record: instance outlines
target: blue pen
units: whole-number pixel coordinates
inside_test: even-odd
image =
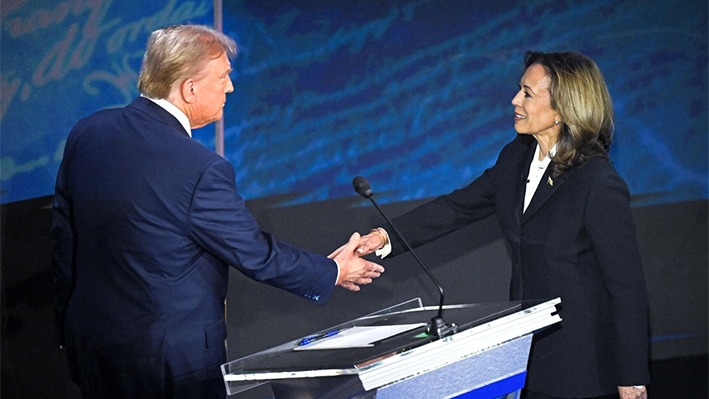
[[[307,345],[313,342],[326,338],[336,335],[341,331],[339,330],[334,330],[328,332],[311,336],[301,339],[297,344],[297,345],[302,346]]]

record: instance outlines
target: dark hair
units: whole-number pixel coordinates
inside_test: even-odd
[[[561,126],[556,153],[553,158],[555,165],[552,175],[556,177],[573,167],[583,164],[589,157],[601,157],[609,160],[608,152],[614,132],[613,110],[612,101],[601,72],[595,62],[585,55],[575,52],[546,53],[527,51],[524,57],[525,70],[535,64],[542,66],[550,79],[549,90],[551,106],[558,114],[561,120]]]

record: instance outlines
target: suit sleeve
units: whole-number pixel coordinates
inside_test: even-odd
[[[56,335],[59,345],[64,345],[64,322],[66,307],[70,296],[73,279],[73,266],[75,246],[74,237],[71,222],[71,204],[65,178],[66,164],[70,161],[66,151],[57,175],[53,208],[53,221],[51,233],[52,267],[55,285],[55,309]]]
[[[585,224],[591,241],[605,288],[609,296],[616,337],[615,342],[618,370],[618,386],[642,385],[649,383],[648,358],[648,309],[645,279],[636,238],[633,217],[629,204],[630,196],[626,183],[614,171],[602,175],[591,190],[586,208]]]
[[[392,222],[412,247],[417,247],[435,240],[474,222],[481,220],[495,213],[495,198],[496,186],[500,180],[500,164],[505,163],[510,155],[509,147],[502,151],[495,166],[489,169],[467,186],[437,198],[405,214],[395,218]],[[389,234],[392,247],[392,255],[396,255],[405,251],[403,245],[396,234],[391,234],[391,226],[383,225]]]
[[[207,165],[196,187],[190,208],[190,233],[195,242],[210,253],[236,268],[249,277],[321,303],[326,302],[334,289],[337,276],[337,266],[333,260],[298,248],[290,244],[276,240],[273,236],[262,231],[246,207],[236,188],[234,170],[228,161],[220,159]]]

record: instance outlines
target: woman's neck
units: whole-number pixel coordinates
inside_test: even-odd
[[[548,136],[535,136],[539,146],[539,161],[545,158],[549,152],[557,142],[556,138],[552,138]]]

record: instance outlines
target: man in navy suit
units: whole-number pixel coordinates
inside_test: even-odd
[[[356,291],[384,271],[382,267],[353,255],[360,236],[354,234],[347,245],[326,258],[298,248],[261,231],[236,190],[234,169],[229,162],[190,138],[191,130],[220,119],[227,92],[233,91],[229,58],[237,53],[234,41],[211,28],[191,24],[161,28],[150,35],[139,78],[140,97],[124,108],[102,110],[78,122],[69,135],[56,183],[54,224],[52,229],[53,267],[56,278],[58,332],[67,352],[72,378],[86,398],[225,398],[225,389],[219,366],[226,362],[225,343],[226,336],[225,309],[229,266],[234,267],[249,277],[323,304],[337,285]]]

